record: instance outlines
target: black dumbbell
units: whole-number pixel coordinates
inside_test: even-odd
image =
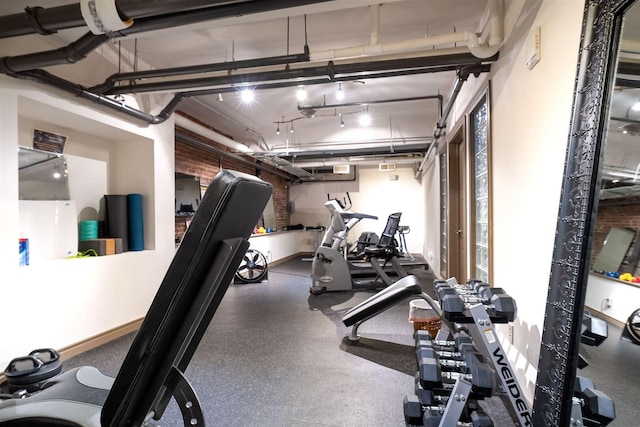
[[[608,324],[602,319],[593,316],[588,312],[585,311],[583,318],[581,336],[581,343],[591,346],[599,346],[608,336]]]
[[[514,321],[517,314],[517,307],[514,299],[506,294],[494,294],[486,305],[488,315],[494,323],[505,323]],[[466,314],[467,303],[471,303],[471,301],[467,301],[457,294],[445,294],[439,299],[444,318],[450,321],[460,323],[473,323],[473,318]]]
[[[420,400],[418,396],[414,395],[409,395],[404,398],[403,403],[404,414],[406,423],[412,425],[439,426],[444,411],[447,405],[437,404],[433,405],[427,404]],[[464,417],[470,421],[468,422],[458,420],[457,425],[461,426],[488,427],[494,426],[491,420],[485,413],[480,411],[476,402],[470,400],[469,403],[475,409],[466,408],[469,415]]]
[[[468,350],[461,353],[440,352],[427,348],[421,348],[416,350],[416,354],[418,366],[420,370],[421,361],[425,359],[435,359],[441,368],[450,369],[458,369],[464,373],[469,373],[469,368],[474,365],[480,363],[485,363],[485,359],[481,354],[474,350]],[[447,353],[456,355],[455,357],[451,358],[446,357]]]
[[[494,295],[506,295],[506,292],[501,288],[492,287],[487,284],[480,282],[478,282],[474,288],[464,285],[460,286],[440,285],[436,286],[435,290],[439,300],[445,295],[450,294],[457,294],[463,297],[466,303],[481,303],[488,304]]]
[[[574,396],[580,400],[582,410],[583,424],[586,426],[605,426],[615,419],[615,405],[613,400],[603,392],[597,390],[593,382],[588,378],[577,376],[574,388]]]
[[[472,338],[465,330],[461,330],[453,334],[453,340],[436,340],[432,338],[428,331],[422,330],[418,330],[414,335],[416,346],[417,347],[424,345],[431,345],[440,347],[445,348],[457,349],[461,344],[466,343],[472,343]]]
[[[437,360],[432,358],[424,358],[419,361],[418,374],[420,385],[425,389],[434,389],[443,388],[446,383],[453,383],[458,379],[464,379],[471,382],[473,392],[478,395],[489,397],[491,396],[496,384],[494,371],[486,363],[476,363],[471,366],[466,366],[464,372],[443,371]]]
[[[423,357],[428,357],[444,359],[464,360],[468,352],[476,354],[480,357],[482,357],[476,350],[473,344],[469,343],[463,343],[456,351],[442,350],[441,348],[427,345],[416,347],[416,353],[417,361]]]

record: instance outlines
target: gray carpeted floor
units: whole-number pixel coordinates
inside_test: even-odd
[[[294,260],[269,269],[269,282],[258,284],[232,285],[225,296],[186,373],[200,399],[207,425],[219,426],[404,426],[402,403],[404,396],[413,392],[416,367],[411,325],[408,321],[408,303],[402,303],[366,322],[359,329],[362,339],[356,346],[345,339],[351,331],[340,322],[344,312],[374,293],[368,291],[327,293],[317,296],[309,295],[311,263]],[[131,334],[65,362],[65,368],[84,365],[95,366],[108,375],[115,375],[133,338]],[[495,426],[513,426],[500,400],[493,398],[482,404],[493,418]],[[160,424],[165,427],[183,425],[176,406],[172,401]],[[417,275],[425,290],[431,293],[433,277],[429,271],[420,269],[411,271]],[[598,388],[605,390],[604,382]],[[595,359],[590,369],[595,369]]]

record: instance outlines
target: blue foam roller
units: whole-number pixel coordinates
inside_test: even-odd
[[[139,251],[144,250],[143,214],[142,201],[142,194],[128,194],[127,198],[128,214],[128,225],[129,229],[128,242],[128,249],[131,251]]]

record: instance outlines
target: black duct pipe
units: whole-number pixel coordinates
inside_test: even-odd
[[[87,33],[76,41],[64,47],[54,50],[22,55],[14,57],[5,57],[0,60],[0,72],[5,74],[12,75],[17,72],[63,64],[72,64],[84,59],[87,55],[107,41],[109,37],[105,35],[95,35],[91,33]]]
[[[368,72],[392,70],[401,70],[406,73],[410,73],[413,68],[416,73],[432,72],[428,67],[436,67],[438,71],[444,71],[441,67],[450,67],[450,71],[462,65],[477,64],[478,58],[470,54],[458,54],[447,56],[412,58],[361,63],[335,65],[332,61],[326,66],[315,66],[303,68],[256,73],[252,73],[199,78],[195,79],[179,80],[141,84],[132,84],[118,86],[105,93],[111,94],[140,93],[162,91],[182,90],[197,87],[238,84],[259,84],[263,82],[281,80],[300,79],[327,76],[327,81],[337,81],[336,76],[355,75],[350,80],[367,77]],[[298,81],[297,85],[305,82]],[[492,57],[485,60],[493,60]]]
[[[87,88],[56,76],[44,70],[30,70],[19,73],[12,74],[14,77],[32,80],[51,86],[64,91],[76,97],[80,97],[104,106],[133,118],[147,124],[160,124],[167,120],[177,109],[180,103],[185,99],[198,96],[203,96],[218,93],[234,91],[238,89],[233,87],[185,92],[177,93],[159,114],[155,115],[149,114],[125,105],[111,98],[91,92]],[[263,89],[277,87],[284,87],[298,85],[300,82],[292,81],[275,83],[269,85],[263,85],[251,86],[255,89]],[[314,84],[326,83],[327,79],[319,79],[314,81]],[[420,72],[435,72],[432,68]],[[406,73],[406,69],[398,72]],[[489,66],[481,65],[482,69]],[[386,76],[390,73],[380,73]],[[379,77],[374,75],[367,78]],[[307,80],[304,84],[311,84]]]
[[[457,70],[457,67],[451,66],[443,67],[417,69],[388,72],[383,72],[361,76],[336,77],[333,82],[344,82],[358,80],[365,78],[370,79],[388,77],[393,77],[418,74],[421,73],[431,73]],[[325,78],[309,79],[302,81],[287,81],[271,83],[252,84],[248,87],[252,90],[261,90],[272,89],[296,86],[303,84],[307,86],[321,84],[326,84],[329,80]],[[214,88],[186,91],[182,92],[192,97],[211,95],[222,93],[232,93],[238,91],[238,87],[233,85]]]
[[[261,66],[282,65],[303,62],[308,62],[310,58],[308,46],[305,46],[305,52],[301,54],[295,54],[278,56],[213,64],[178,67],[121,73],[114,74],[107,78],[103,83],[90,88],[89,90],[96,93],[105,93],[112,89],[118,81],[137,80],[148,78],[163,77],[192,74],[222,71],[229,71]]]
[[[71,82],[56,76],[44,70],[28,70],[13,76],[35,81],[46,84],[66,92],[76,97],[80,97],[104,106],[148,124],[159,124],[163,122],[173,114],[179,104],[186,96],[182,94],[177,94],[167,106],[163,109],[161,113],[155,116],[130,107],[113,99],[97,94],[90,92],[80,85]]]
[[[434,137],[436,142],[440,137],[446,127],[446,122],[455,101],[462,87],[464,82],[466,82],[470,74],[474,74],[477,78],[480,73],[489,71],[482,68],[482,67],[469,66],[461,68],[458,72],[456,80],[448,102],[443,113],[437,123],[434,133]]]
[[[319,1],[274,1],[238,0],[232,3],[228,0],[159,0],[151,1],[129,0],[114,0],[119,14],[123,21],[130,18],[135,20],[141,18],[173,14],[177,12],[192,12],[201,9],[221,9],[228,10],[229,16],[237,16],[248,13],[255,13],[254,10],[260,11],[278,9],[314,3]],[[82,27],[86,25],[78,3],[48,8],[36,7],[27,7],[24,12],[0,17],[0,38],[12,37],[38,33],[43,35],[52,34],[63,29]],[[257,3],[270,3],[270,5],[264,4],[258,7]],[[193,21],[188,23],[202,22],[200,21]]]
[[[383,100],[369,101],[353,102],[336,104],[314,105],[306,106],[302,106],[298,105],[298,111],[311,110],[317,110],[321,109],[334,108],[356,106],[362,106],[380,104],[402,102],[406,102],[422,100],[438,99],[441,104],[443,99],[442,95],[426,95],[422,96],[403,98],[399,98]]]
[[[220,19],[225,18],[288,8],[329,1],[330,0],[282,0],[276,1],[252,0],[237,4],[226,4],[220,6],[175,13],[163,16],[139,19],[130,27],[110,35],[117,38],[154,30],[158,30]],[[35,53],[10,57],[0,58],[0,72],[8,74],[56,65],[74,63],[83,58],[90,52],[109,40],[109,36],[105,35],[96,35],[89,32],[77,41],[63,48]],[[0,17],[0,36],[3,32],[2,20],[7,17]]]

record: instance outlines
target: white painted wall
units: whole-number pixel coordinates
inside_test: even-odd
[[[585,306],[594,311],[599,311],[616,320],[622,323],[626,323],[631,313],[640,307],[640,288],[636,285],[627,284],[619,280],[591,274],[589,275],[587,291],[585,299]],[[611,306],[607,308],[603,301],[607,298]]]
[[[411,230],[406,236],[409,252],[423,254],[424,247],[422,238],[425,228],[424,208],[421,196],[424,192],[419,181],[415,179],[414,168],[398,165],[398,170],[391,172],[379,172],[377,167],[365,166],[357,167],[357,182],[318,182],[293,185],[290,189],[290,199],[295,203],[295,211],[291,216],[291,224],[301,223],[306,226],[328,225],[330,216],[324,204],[327,200],[327,194],[342,199],[348,190],[353,205],[350,211],[378,216],[378,220],[365,219],[356,225],[349,235],[348,242],[355,243],[362,232],[371,231],[380,236],[386,224],[388,216],[395,212],[402,212],[400,224],[410,226]],[[306,239],[308,245],[312,240],[313,236],[310,232]]]
[[[498,332],[530,400],[533,396],[554,240],[560,190],[569,126],[584,1],[548,1],[539,2],[507,2],[507,31],[510,35],[489,75],[478,78],[470,77],[463,87],[454,109],[450,129],[460,122],[490,78],[491,161],[492,181],[491,194],[493,218],[493,284],[506,290],[518,303],[518,317],[514,323],[514,345],[508,343],[507,327],[499,327]],[[541,60],[532,71],[525,66],[526,42],[532,27],[541,26]],[[439,215],[436,208],[427,210],[427,252],[439,253],[433,237],[438,233],[431,215]],[[425,175],[424,188],[432,188],[439,174],[431,172]],[[429,190],[426,206],[438,206],[438,192]],[[437,163],[430,167],[437,172]]]
[[[146,127],[120,119],[44,88],[0,75],[0,135],[0,200],[3,208],[0,212],[0,266],[4,278],[0,283],[3,305],[3,318],[15,320],[16,327],[3,328],[0,338],[0,366],[5,366],[11,358],[26,354],[35,348],[47,347],[62,348],[140,318],[144,315],[174,253],[173,233],[174,127],[172,119],[161,125]],[[70,137],[68,144],[73,155],[108,161],[108,191],[112,194],[125,194],[129,192],[142,192],[144,201],[145,251],[87,259],[63,259],[45,260],[26,267],[18,267],[16,243],[19,235],[17,152],[18,145],[28,145],[30,129],[34,123],[45,130],[57,131]]]
[[[302,230],[292,230],[290,231],[284,231],[259,235],[252,235],[249,240],[251,249],[257,250],[263,254],[266,258],[268,263],[279,261],[297,253],[311,251],[312,249],[303,246],[309,232]],[[309,272],[311,272],[311,266],[309,266]]]

